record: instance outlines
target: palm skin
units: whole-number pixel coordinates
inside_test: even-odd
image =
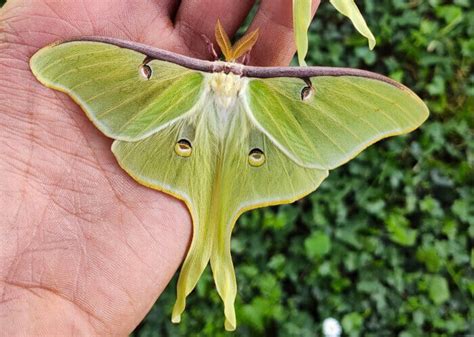
[[[185,206],[174,198],[139,185],[119,168],[110,150],[112,140],[105,137],[89,122],[79,107],[64,94],[41,86],[29,71],[28,60],[41,47],[57,40],[84,35],[100,35],[132,40],[199,58],[209,58],[208,51],[200,35],[211,37],[218,17],[231,36],[247,15],[254,1],[181,0],[149,1],[93,1],[10,0],[0,11],[0,173],[0,325],[5,335],[128,335],[144,317],[170,280],[184,258],[192,233],[191,221]],[[291,0],[263,0],[251,28],[260,27],[260,39],[250,55],[250,64],[271,66],[288,64],[294,52],[291,18]],[[320,1],[314,1],[314,11]]]

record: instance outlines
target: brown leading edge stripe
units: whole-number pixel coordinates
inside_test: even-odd
[[[213,62],[189,57],[143,44],[109,37],[93,36],[85,36],[59,41],[52,46],[64,43],[85,41],[94,42],[101,42],[136,51],[143,54],[149,58],[170,62],[183,66],[190,69],[211,73],[218,72],[232,73],[241,76],[257,78],[290,77],[304,78],[322,76],[351,76],[362,77],[381,81],[392,85],[401,89],[408,89],[403,85],[385,76],[375,73],[363,70],[351,68],[325,67],[269,67],[245,66],[241,64],[218,61]]]

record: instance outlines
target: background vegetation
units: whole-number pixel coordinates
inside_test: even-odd
[[[428,122],[419,130],[405,137],[399,137],[378,143],[346,165],[333,171],[317,192],[292,205],[262,209],[244,215],[237,224],[232,244],[239,289],[236,306],[239,326],[234,336],[321,336],[321,325],[324,318],[333,317],[341,322],[344,336],[465,336],[474,334],[474,126],[474,11],[469,0],[442,1],[438,0],[360,0],[359,5],[378,42],[374,53],[368,50],[366,41],[356,33],[351,24],[324,1],[311,28],[308,64],[357,67],[386,74],[414,89],[427,103],[432,113]],[[133,335],[137,337],[158,336],[231,336],[223,330],[223,310],[208,269],[191,296],[181,324],[173,326],[170,321],[171,309],[175,299],[175,279]]]

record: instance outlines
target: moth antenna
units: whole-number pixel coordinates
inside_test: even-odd
[[[209,54],[213,60],[213,61],[217,61],[219,59],[216,51],[212,42],[205,34],[201,34],[202,39],[203,39],[206,44],[208,51]]]

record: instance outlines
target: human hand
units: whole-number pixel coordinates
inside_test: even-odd
[[[28,64],[29,58],[40,48],[54,41],[77,36],[94,35],[110,36],[139,42],[199,58],[209,58],[201,33],[213,39],[214,26],[218,18],[232,37],[255,1],[215,0],[182,0],[180,5],[174,0],[152,1],[80,1],[10,0],[0,12],[0,171],[0,208],[0,325],[5,335],[127,335],[142,320],[173,275],[184,257],[192,232],[191,221],[184,204],[171,197],[137,184],[119,168],[110,150],[112,140],[105,137],[89,122],[82,111],[66,95],[44,87],[32,76]],[[287,65],[294,53],[290,0],[263,0],[250,30],[260,27],[260,37],[250,56],[250,65]],[[320,1],[314,1],[315,10]]]

